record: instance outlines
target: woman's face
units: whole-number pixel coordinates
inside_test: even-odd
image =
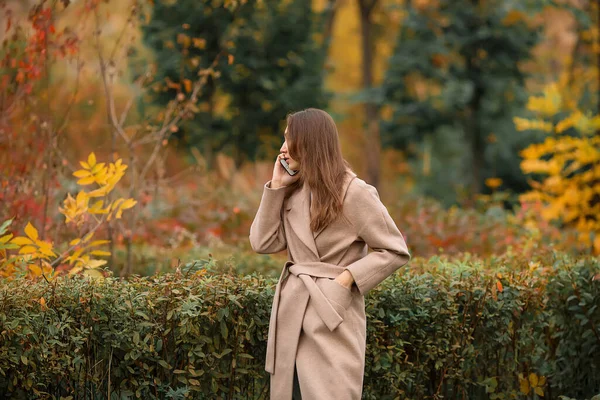
[[[284,158],[289,165],[292,170],[299,170],[300,168],[299,162],[291,158],[288,151],[287,132],[288,132],[287,127],[284,134],[284,142],[280,149],[280,153],[284,154]]]

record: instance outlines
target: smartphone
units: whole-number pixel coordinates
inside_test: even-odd
[[[286,162],[284,158],[280,159],[280,162],[286,171],[290,176],[293,176],[299,172],[300,171],[297,171],[291,170],[287,162]]]

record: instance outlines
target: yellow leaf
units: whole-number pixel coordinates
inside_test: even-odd
[[[91,255],[104,256],[110,256],[111,254],[110,252],[106,251],[99,250],[95,250],[90,252]]]
[[[95,182],[95,178],[94,176],[91,176],[77,180],[77,184],[83,185],[87,185],[91,184]]]
[[[520,379],[520,391],[524,394],[528,394],[530,390],[530,388],[529,383],[527,379]]]
[[[69,244],[71,246],[79,244],[81,240],[80,238],[75,238],[77,239],[73,239]]]
[[[37,252],[37,247],[33,246],[24,246],[19,250],[19,254],[31,254]]]
[[[31,271],[34,276],[41,276],[42,272],[41,268],[38,266],[34,264],[30,264],[28,267],[30,271]]]
[[[83,251],[83,249],[78,249],[68,258],[69,260],[69,264],[72,265],[80,256]]]
[[[81,271],[84,268],[81,266],[77,266],[73,268],[69,271],[69,275],[73,275]]]
[[[85,214],[87,210],[87,204],[89,200],[85,192],[82,191],[77,194],[76,199],[73,198],[69,192],[67,197],[64,201],[64,208],[59,207],[59,211],[65,215],[67,223],[74,221],[79,225],[83,222],[85,218]]]
[[[103,200],[99,200],[97,201],[93,204],[91,208],[96,209],[101,209],[103,205],[104,201]]]
[[[93,151],[88,157],[87,163],[88,163],[90,168],[93,168],[95,166],[96,162],[96,157]]]
[[[514,123],[517,130],[520,131],[528,130],[530,126],[530,121],[527,119],[518,117],[514,117],[513,119],[513,123]]]
[[[555,115],[560,111],[563,100],[561,94],[560,89],[556,83],[551,83],[544,88],[542,96],[538,97],[533,96],[529,98],[526,108],[532,111],[537,112],[549,117]]]
[[[87,268],[94,269],[106,264],[108,262],[105,260],[91,260],[86,264]]]
[[[120,205],[121,203],[125,201],[125,199],[121,198],[114,200],[109,206],[109,209],[112,211],[116,210]]]
[[[107,186],[103,186],[103,187],[96,189],[88,193],[87,192],[87,196],[91,198],[96,197],[100,197],[104,196],[110,191],[108,187]]]
[[[498,178],[489,178],[485,180],[486,187],[487,186],[491,188],[491,189],[495,189],[502,185],[502,179]]]
[[[88,276],[92,278],[99,279],[104,279],[104,275],[99,271],[95,269],[88,269],[84,270],[83,274]]]
[[[30,222],[29,222],[25,228],[25,230],[24,230],[27,236],[34,241],[38,239],[38,232],[33,226]]]
[[[556,133],[562,133],[568,129],[574,126],[576,122],[576,120],[573,115],[572,115],[557,123],[556,128]]]
[[[107,172],[106,171],[104,167],[105,165],[105,163],[98,163],[92,168],[91,173],[94,174],[99,174],[103,175]],[[104,169],[104,171],[102,170]]]
[[[538,384],[538,376],[534,373],[530,373],[529,376],[529,382],[532,387],[536,387]]]
[[[91,175],[90,171],[86,170],[78,170],[73,173],[73,176],[80,178],[82,178],[87,177]]]
[[[84,191],[80,191],[77,195],[76,197],[76,201],[78,208],[83,208],[87,207],[89,200],[86,193]]]
[[[46,301],[45,301],[44,297],[41,297],[39,301],[39,302],[43,309],[45,309],[46,305]]]
[[[103,214],[108,213],[108,209],[103,209],[102,207],[104,202],[103,200],[99,200],[90,208],[88,210],[90,213],[95,214]]]
[[[546,377],[544,376],[543,376],[539,377],[538,387],[539,385],[540,387],[545,385],[546,381]]]
[[[108,240],[98,240],[90,243],[89,246],[92,247],[101,245],[106,244],[111,242]]]
[[[536,391],[534,392],[540,396],[540,397],[544,397],[544,393],[542,388],[540,387],[535,387],[534,391]]]
[[[136,203],[137,205],[137,201],[131,198],[126,200],[125,200],[121,206],[120,207],[122,210],[132,208]]]
[[[90,165],[87,163],[83,161],[80,161],[80,165],[85,169],[89,169],[88,170],[90,169]]]
[[[101,209],[91,208],[87,211],[91,214],[106,214],[108,213],[108,209]]]
[[[39,249],[40,253],[49,257],[56,257],[56,254],[51,250],[47,248],[41,247]]]
[[[0,237],[0,243],[6,243],[14,236],[11,234],[7,235],[6,235],[2,237]]]
[[[91,232],[90,232],[84,236],[83,241],[83,242],[87,242],[88,241],[93,237],[94,233],[93,231]]]
[[[51,278],[52,276],[53,269],[51,265],[46,261],[42,260],[42,264],[43,264],[42,268],[43,272],[44,273],[49,277]]]
[[[12,242],[10,243],[16,244],[21,246],[24,245],[32,245],[33,243],[33,241],[28,238],[24,237],[16,237],[10,241]]]
[[[36,240],[35,243],[38,247],[43,247],[49,249],[50,249],[54,246],[49,242],[41,240]]]

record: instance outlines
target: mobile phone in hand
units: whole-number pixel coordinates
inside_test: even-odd
[[[280,159],[280,162],[286,171],[290,176],[293,176],[299,172],[300,171],[295,171],[291,170],[288,164],[284,158]]]

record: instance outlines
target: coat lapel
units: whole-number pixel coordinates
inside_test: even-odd
[[[287,216],[290,226],[296,235],[313,254],[316,260],[320,260],[315,240],[327,227],[322,228],[316,232],[312,231],[310,225],[310,190],[307,184],[304,184],[302,188],[291,196],[288,200],[286,208],[289,212]],[[348,169],[342,189],[342,198],[344,198],[350,182],[357,175]]]
[[[307,184],[304,184],[301,189],[292,195],[288,201],[287,210],[289,210],[287,217],[291,228],[304,245],[312,252],[315,260],[320,260],[316,246],[310,226],[310,192]]]

